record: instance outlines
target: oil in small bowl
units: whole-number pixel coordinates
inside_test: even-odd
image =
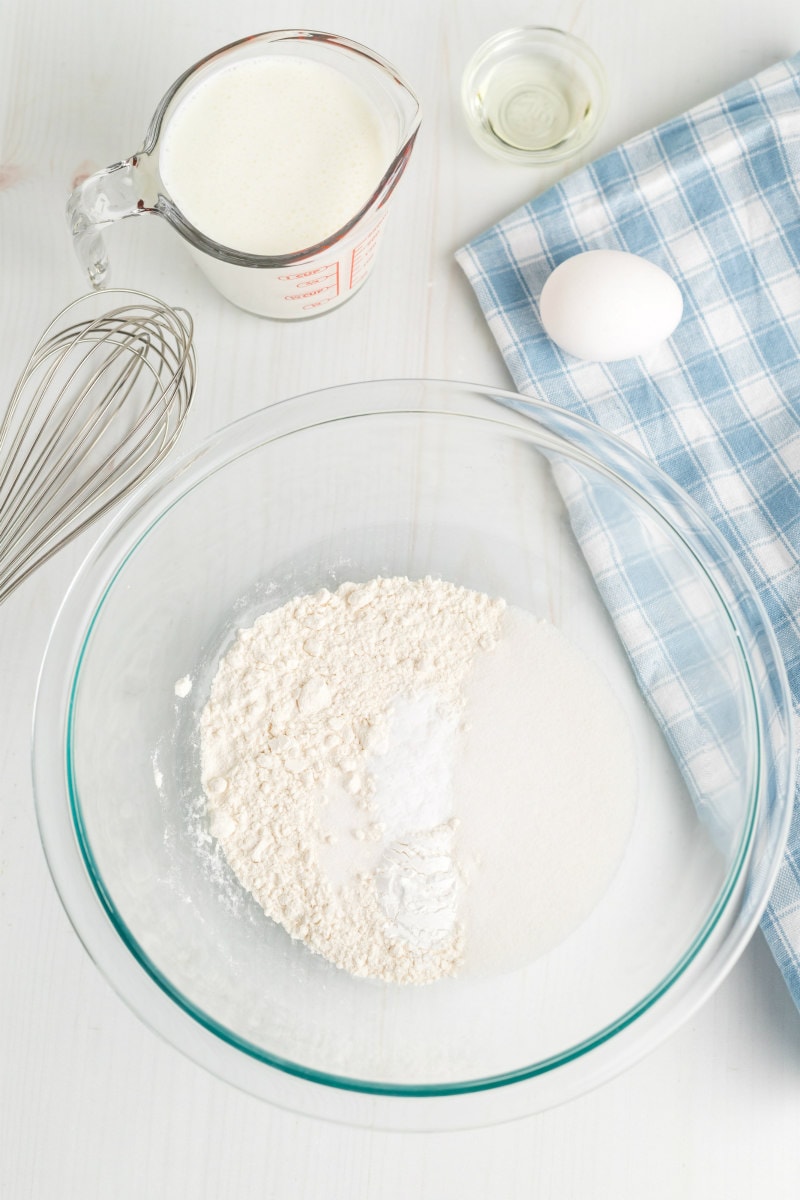
[[[586,44],[564,31],[541,28],[524,28],[502,32],[480,47],[465,70],[462,86],[462,98],[470,131],[480,146],[496,156],[518,162],[545,163],[567,157],[587,145],[598,128],[606,107],[605,73],[598,59]]]

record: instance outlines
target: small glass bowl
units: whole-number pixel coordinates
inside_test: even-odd
[[[508,161],[531,165],[557,162],[576,153],[590,142],[600,126],[607,107],[607,86],[604,68],[591,48],[572,34],[548,27],[524,27],[502,31],[481,45],[467,65],[462,80],[462,101],[470,133],[485,151]]]

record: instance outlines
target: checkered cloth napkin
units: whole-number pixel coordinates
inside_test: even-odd
[[[457,258],[472,285],[519,391],[537,394],[612,431],[658,464],[702,507],[729,542],[760,595],[778,638],[794,700],[795,715],[800,713],[800,54],[641,136],[575,173],[459,250]],[[684,298],[684,317],[670,340],[645,356],[615,364],[585,363],[564,354],[547,338],[539,322],[537,303],[544,281],[558,263],[577,252],[599,248],[626,249],[657,263],[678,283]],[[800,799],[797,795],[788,848],[762,927],[795,1000],[800,1008]],[[600,585],[617,535],[609,533],[607,509],[590,512],[592,498],[564,482],[574,527],[585,553],[594,541],[596,557],[586,554]],[[702,771],[666,706],[653,705],[696,797],[702,793]],[[628,588],[624,612],[618,597],[602,593],[625,642],[625,618],[635,610]],[[647,690],[669,680],[646,677],[646,664],[631,658]],[[724,754],[724,715],[721,711],[717,729]]]

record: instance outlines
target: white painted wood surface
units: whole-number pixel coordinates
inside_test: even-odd
[[[64,551],[0,609],[0,1196],[10,1199],[275,1197],[281,1200],[521,1197],[794,1200],[800,1193],[800,1018],[759,934],[716,995],[691,1023],[642,1063],[602,1089],[568,1106],[512,1125],[460,1134],[390,1135],[326,1125],[270,1108],[212,1078],[150,1034],[109,989],[78,943],[50,883],[35,829],[29,769],[29,728],[38,664],[61,596],[86,542]],[[374,276],[361,296],[317,322],[275,325],[233,310],[211,292],[172,232],[152,218],[126,222],[110,235],[115,283],[153,291],[195,313],[201,381],[183,447],[254,407],[328,384],[370,377],[432,375],[507,386],[508,375],[452,253],[458,245],[577,165],[575,161],[548,171],[506,166],[484,156],[467,135],[457,102],[461,70],[477,44],[499,29],[526,23],[559,25],[587,38],[607,65],[612,91],[609,115],[586,159],[800,48],[800,9],[794,0],[647,0],[540,0],[405,0],[401,6],[354,0],[242,0],[222,5],[206,0],[144,0],[128,4],[83,0],[3,0],[0,16],[0,390],[7,395],[39,330],[61,305],[83,290],[61,214],[73,177],[134,152],[162,92],[182,70],[206,52],[247,33],[290,26],[331,29],[364,42],[390,58],[421,93],[425,115],[417,150],[396,197]]]

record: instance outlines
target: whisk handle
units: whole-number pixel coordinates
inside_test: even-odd
[[[120,219],[155,211],[155,197],[146,167],[147,155],[140,153],[97,172],[78,184],[71,194],[67,204],[67,217],[76,255],[93,288],[102,288],[108,275],[109,261],[101,230]]]

